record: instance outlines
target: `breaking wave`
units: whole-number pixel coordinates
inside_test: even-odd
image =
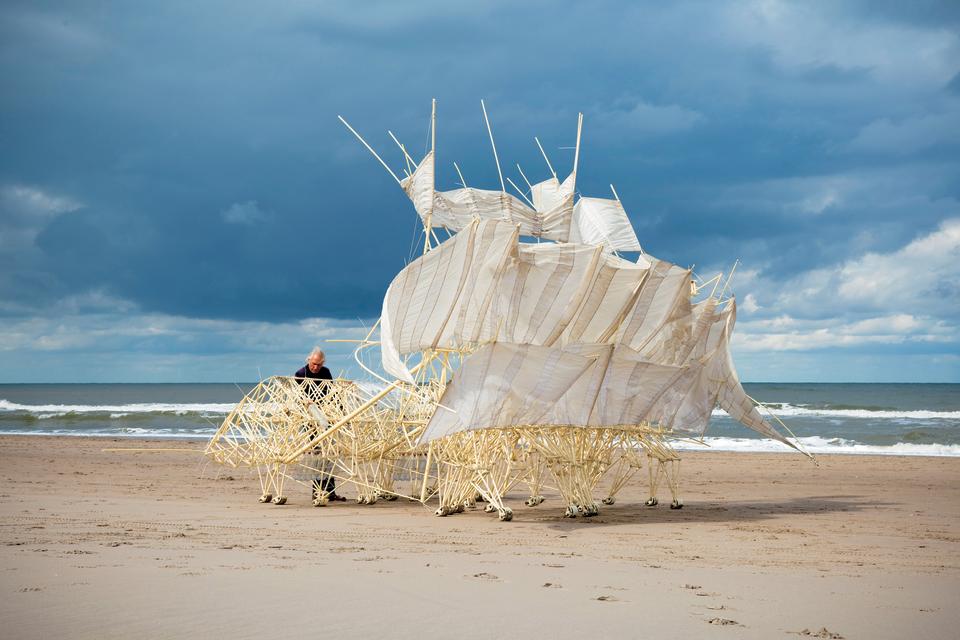
[[[960,411],[903,410],[897,409],[869,408],[816,408],[773,403],[764,405],[768,409],[780,417],[789,416],[798,416],[821,417],[876,419],[951,420],[960,420]],[[720,409],[714,409],[713,416],[727,416],[726,412]]]
[[[235,407],[235,403],[143,403],[116,405],[70,405],[56,404],[34,405],[17,404],[0,398],[0,412],[17,412],[34,416],[38,419],[47,419],[57,417],[79,416],[96,414],[99,419],[106,417],[112,419],[127,418],[140,414],[182,415],[193,414],[213,414],[226,415]],[[786,404],[768,404],[765,406],[778,416],[795,416],[878,419],[947,420],[960,420],[960,411],[904,410],[853,408],[816,408]],[[713,416],[728,416],[722,409],[714,409]],[[371,389],[377,390],[376,385],[370,385]]]
[[[921,444],[900,442],[890,445],[871,445],[841,438],[825,438],[820,436],[798,437],[798,442],[809,452],[816,455],[827,454],[892,455],[901,456],[919,456],[960,457],[960,444]],[[782,443],[769,439],[716,437],[705,437],[702,445],[692,442],[682,442],[675,444],[676,449],[688,451],[706,450],[740,452],[787,453],[795,452]]]
[[[61,404],[29,405],[15,403],[0,398],[0,416],[4,412],[17,412],[41,419],[88,416],[95,416],[99,419],[108,418],[112,419],[127,418],[136,415],[169,415],[182,416],[190,414],[216,414],[225,415],[233,409],[236,403],[143,403],[116,405],[65,405]]]
[[[179,439],[206,440],[215,434],[216,428],[209,427],[187,428],[166,428],[162,429],[150,428],[115,427],[78,430],[74,429],[58,429],[4,430],[0,431],[0,436],[49,436],[123,438],[150,439]]]
[[[809,452],[816,455],[835,454],[913,456],[960,457],[960,445],[900,443],[889,445],[869,445],[846,439],[814,436],[798,438],[800,444]],[[162,429],[148,428],[108,428],[84,430],[67,429],[21,430],[2,431],[2,435],[25,436],[62,436],[161,439],[181,439],[204,440],[212,436],[217,430],[212,427]],[[682,451],[711,451],[757,453],[797,453],[781,443],[770,439],[716,437],[705,437],[702,444],[689,441],[674,442],[675,448]]]

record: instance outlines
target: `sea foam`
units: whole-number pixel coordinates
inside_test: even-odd
[[[954,457],[960,456],[960,445],[930,444],[898,443],[891,445],[869,445],[841,438],[825,438],[820,436],[798,437],[797,442],[807,451],[812,454],[847,454]],[[682,441],[674,444],[676,449],[685,451],[708,450],[738,452],[789,453],[795,451],[780,442],[770,439],[715,437],[705,437],[702,445],[692,441]]]
[[[72,414],[99,413],[113,414],[120,418],[120,414],[147,413],[182,415],[189,413],[211,413],[228,414],[236,405],[232,403],[141,403],[118,405],[67,405],[59,404],[29,405],[14,403],[4,399],[0,399],[0,412],[19,412],[31,414],[46,418],[55,417],[62,417]]]
[[[932,419],[960,420],[960,411],[901,410],[843,409],[809,408],[784,404],[782,405],[769,405],[765,408],[779,417],[791,416],[828,417],[874,419],[918,419],[923,420]],[[726,412],[721,409],[714,409],[712,416],[728,416]]]

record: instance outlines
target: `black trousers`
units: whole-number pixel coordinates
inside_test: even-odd
[[[317,492],[335,493],[335,478],[332,476],[325,475],[317,477],[313,481],[313,489]]]

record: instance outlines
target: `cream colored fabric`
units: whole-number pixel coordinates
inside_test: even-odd
[[[762,417],[753,401],[745,393],[735,370],[729,348],[729,340],[735,322],[736,312],[735,301],[731,300],[723,311],[717,311],[715,301],[710,300],[699,304],[696,310],[699,314],[692,333],[686,372],[662,398],[656,410],[663,424],[668,424],[676,431],[699,437],[703,435],[707,427],[714,407],[718,405],[737,421],[760,434],[796,448],[795,444],[787,439]]]
[[[613,345],[605,344],[574,344],[563,346],[563,352],[588,359],[587,366],[577,379],[558,399],[542,417],[540,424],[581,426],[590,424],[593,419],[594,410],[597,403],[597,397],[601,390],[614,349]]]
[[[566,244],[517,244],[517,230],[508,223],[476,220],[469,226],[398,273],[385,296],[381,321],[383,370],[401,379],[408,379],[400,357],[434,347],[458,348],[486,341],[494,341],[541,345],[614,342],[623,322],[630,317],[649,270],[606,253],[598,246]]]
[[[526,344],[494,343],[485,346],[469,357],[446,389],[437,411],[431,419],[422,438],[423,443],[464,430],[519,426],[614,426],[646,423],[657,400],[683,371],[680,367],[663,366],[645,361],[629,347],[609,345],[571,345],[564,347],[550,347]]]
[[[598,395],[589,426],[599,427],[603,426],[636,425],[649,422],[655,424],[659,422],[658,416],[651,414],[662,394],[674,384],[677,378],[683,374],[683,368],[656,364],[643,358],[641,354],[626,346],[620,345],[615,348]]]
[[[637,297],[622,326],[621,330],[615,340],[640,351],[652,340],[663,325],[676,317],[678,308],[689,306],[689,285],[690,271],[680,268],[665,261],[653,259],[647,276]]]
[[[436,346],[472,342],[481,338],[482,322],[510,255],[516,250],[517,231],[508,224],[476,220],[452,239],[414,261],[400,272],[391,284],[384,299],[381,316],[381,341],[382,365],[385,371],[399,379],[412,382],[412,378],[400,356]]]
[[[569,238],[569,242],[591,244],[602,244],[608,252],[619,251],[641,251],[641,247],[631,223],[621,203],[617,200],[586,197],[580,197],[573,209],[573,216]]]
[[[627,215],[619,201],[599,198],[582,198],[574,204],[576,175],[571,173],[561,184],[555,177],[533,185],[531,191],[532,208],[518,198],[502,191],[468,188],[440,192],[435,189],[435,155],[431,152],[424,157],[413,174],[400,182],[425,225],[429,217],[431,227],[443,227],[453,231],[461,231],[475,218],[504,221],[519,226],[520,235],[581,244],[602,245],[608,251],[640,251],[641,247]]]
[[[519,245],[503,275],[489,313],[490,335],[500,341],[524,344],[550,345],[557,341],[579,308],[582,300],[589,288],[601,259],[600,248],[585,245],[555,244],[525,245]]]
[[[576,176],[572,172],[561,184],[555,176],[531,186],[531,199],[537,212],[551,211],[561,206],[567,206],[572,208]]]
[[[487,345],[471,355],[455,376],[455,381],[448,385],[445,393],[422,438],[426,442],[460,431],[477,428],[504,428],[519,425],[540,424],[547,413],[589,368],[593,361],[590,357],[573,352],[532,345],[496,343]]]
[[[675,431],[699,437],[705,432],[715,406],[721,380],[715,373],[717,359],[726,348],[726,344],[721,342],[729,311],[717,312],[716,308],[717,300],[709,299],[696,305],[693,309],[694,320],[690,323],[691,331],[669,349],[656,351],[649,355],[671,361],[683,361],[684,372],[659,399],[652,413],[659,424],[668,425]],[[713,327],[721,327],[721,332],[712,331]]]
[[[670,347],[690,331],[690,307],[686,291],[689,272],[662,261],[655,261],[648,269],[603,252],[600,246],[565,244],[517,244],[517,230],[506,222],[474,220],[466,229],[402,270],[389,287],[382,313],[383,365],[386,371],[404,380],[406,368],[400,366],[400,356],[435,347],[458,348],[485,341],[541,345],[592,343],[621,343],[649,355],[651,361],[674,364],[677,358],[657,360],[654,352]],[[506,246],[508,236],[513,238],[513,246]]]
[[[425,224],[429,214],[432,212],[435,193],[435,156],[431,150],[422,160],[411,176],[404,178],[401,182],[401,186],[413,202],[415,209]],[[435,223],[433,226],[442,226]]]
[[[571,222],[573,214],[573,176],[555,189],[549,199],[554,205],[541,209],[534,209],[513,195],[500,191],[471,188],[464,188],[448,191],[436,191],[435,186],[434,153],[430,152],[426,155],[412,175],[401,181],[401,185],[413,204],[425,225],[429,217],[431,227],[443,227],[455,232],[464,229],[475,219],[504,221],[518,227],[521,235],[565,242],[569,240]]]
[[[658,363],[626,345],[600,344],[572,344],[560,347],[499,342],[487,345],[468,358],[449,385],[422,438],[425,442],[464,430],[526,426],[610,427],[649,424],[698,438],[704,434],[717,404],[748,428],[796,448],[761,416],[740,385],[729,353],[729,334],[736,316],[733,302],[719,312],[714,299],[695,305],[690,331],[675,339],[680,343],[666,352],[670,361],[686,353],[683,364]]]
[[[403,269],[389,286],[380,319],[384,370],[397,378],[413,382],[403,357],[428,349],[485,346],[468,358],[447,389],[441,408],[430,422],[427,439],[461,430],[522,425],[608,426],[652,424],[695,436],[703,435],[717,403],[735,419],[766,436],[791,444],[761,417],[741,387],[729,351],[729,338],[736,317],[733,301],[720,311],[712,298],[692,306],[689,295],[690,271],[649,256],[639,265],[604,252],[606,244],[518,244],[520,230],[511,222],[472,217],[459,233]],[[407,184],[425,183],[433,156],[427,157]]]
[[[777,440],[800,451],[796,445],[787,439],[762,417],[755,404],[747,395],[742,386],[735,368],[729,348],[729,340],[732,333],[736,318],[735,302],[731,300],[729,311],[726,316],[720,339],[722,346],[717,352],[716,377],[720,382],[717,404],[734,419],[755,431],[770,438]]]
[[[581,297],[579,307],[567,325],[561,339],[562,344],[581,343],[606,343],[611,341],[632,309],[646,277],[650,271],[648,267],[631,263],[609,254],[605,254],[594,271],[593,278]]]

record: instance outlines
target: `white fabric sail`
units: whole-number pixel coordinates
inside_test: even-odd
[[[537,245],[518,245],[516,253],[504,273],[489,313],[491,336],[501,341],[525,344],[549,345],[557,341],[577,311],[593,279],[601,257],[598,247],[567,244],[541,244]]]
[[[426,442],[462,431],[478,428],[506,428],[518,425],[541,423],[546,415],[596,360],[573,350],[507,343],[492,343],[484,346],[470,356],[448,387],[421,440]]]
[[[717,301],[711,298],[696,305],[693,310],[695,321],[691,323],[691,332],[677,338],[674,344],[667,348],[648,351],[647,355],[661,361],[684,363],[684,372],[659,399],[652,413],[660,424],[669,425],[674,431],[696,437],[702,436],[708,425],[714,408],[722,379],[716,376],[716,363],[727,343],[722,343],[723,331],[730,311],[716,312]],[[713,331],[717,326],[722,330]]]
[[[658,330],[666,323],[677,316],[678,308],[689,307],[689,281],[691,272],[661,260],[653,259],[647,276],[615,340],[640,351],[656,336]]]
[[[448,191],[437,191],[435,187],[435,157],[432,151],[425,156],[412,174],[401,181],[401,186],[410,198],[423,223],[435,227],[442,227],[455,232],[464,229],[473,219],[498,220],[518,225],[521,235],[577,244],[603,245],[607,252],[642,250],[626,212],[618,200],[582,197],[574,204],[576,175],[572,172],[561,184],[555,176],[531,186],[533,208],[511,194],[501,191],[465,187]]]
[[[466,430],[523,426],[605,427],[638,425],[651,421],[651,412],[660,397],[683,372],[683,368],[656,364],[644,360],[629,347],[609,345],[571,345],[560,347],[507,343],[487,344],[469,357],[447,387],[437,410],[428,424],[421,441],[426,442]]]
[[[578,344],[551,346],[499,342],[487,345],[469,357],[447,387],[438,409],[427,426],[421,441],[427,442],[462,431],[515,426],[621,427],[646,424],[701,438],[708,426],[713,408],[719,404],[732,417],[758,433],[797,448],[762,417],[743,389],[732,367],[728,338],[736,314],[733,301],[722,311],[717,311],[715,299],[697,305],[696,318],[689,333],[677,339],[681,344],[669,352],[688,354],[683,365],[655,362],[626,345],[600,344]]]
[[[743,425],[767,437],[783,443],[799,451],[799,446],[787,439],[760,414],[756,405],[745,392],[734,368],[729,347],[729,340],[736,318],[735,300],[731,299],[723,311],[715,311],[715,305],[704,305],[695,333],[685,376],[663,399],[659,411],[675,431],[701,437],[707,428],[713,408],[718,406]]]
[[[481,339],[482,322],[508,259],[516,247],[517,231],[505,223],[482,223],[477,219],[455,237],[411,263],[399,273],[389,287],[384,299],[381,316],[381,341],[382,365],[385,371],[401,380],[413,382],[411,374],[401,359],[401,354],[407,354],[442,345],[467,343]]]
[[[694,306],[690,299],[690,271],[647,255],[634,264],[608,252],[640,249],[635,235],[616,231],[629,221],[616,200],[580,199],[573,215],[573,235],[585,243],[521,244],[518,236],[554,233],[543,222],[572,203],[573,175],[561,184],[554,178],[533,186],[535,210],[502,192],[462,189],[445,193],[433,192],[433,157],[430,153],[403,185],[423,218],[461,232],[410,264],[392,281],[384,300],[381,322],[383,369],[400,380],[414,381],[402,358],[427,349],[484,346],[467,358],[447,389],[423,437],[425,441],[464,430],[526,425],[600,427],[650,424],[699,438],[706,430],[714,407],[719,405],[744,426],[795,447],[763,418],[740,384],[729,351],[729,337],[736,319],[733,300],[721,311],[712,297]]]
[[[608,252],[619,251],[642,251],[641,246],[631,223],[622,205],[619,200],[585,197],[581,197],[573,208],[573,217],[569,237],[569,242],[599,245],[603,245]]]
[[[447,191],[437,191],[435,187],[435,158],[432,150],[423,158],[414,173],[401,181],[401,186],[411,200],[422,221],[432,227],[442,227],[455,232],[463,230],[475,219],[504,221],[518,227],[521,235],[541,238],[562,242],[569,241],[573,207],[573,176],[558,187],[554,196],[548,199],[553,204],[548,207],[534,209],[518,198],[506,192],[473,188],[464,188]]]
[[[625,319],[639,324],[635,307],[651,269],[603,253],[600,246],[565,244],[518,244],[518,230],[507,222],[474,220],[467,228],[403,269],[392,282],[384,299],[381,321],[383,369],[392,375],[409,381],[406,367],[402,365],[402,356],[435,347],[458,348],[490,340],[539,345],[616,342]],[[649,322],[652,331],[668,319],[669,308],[665,304],[654,305],[659,317]],[[670,268],[659,262],[661,275],[670,274]],[[661,297],[667,298],[666,287],[657,287]],[[630,339],[638,340],[635,330]]]
[[[433,150],[425,156],[412,174],[401,181],[400,185],[411,200],[417,213],[425,224],[432,211],[435,194],[435,156]]]
[[[572,173],[561,183],[555,176],[531,186],[531,199],[535,208],[539,212],[551,211],[562,205],[572,207],[575,187],[576,175]]]
[[[730,309],[725,319],[720,336],[722,348],[718,350],[715,378],[721,381],[717,401],[718,405],[734,419],[753,430],[770,438],[777,440],[802,452],[798,446],[787,439],[762,417],[755,403],[746,393],[742,386],[735,368],[729,348],[729,342],[736,319],[736,310],[735,301],[731,300]]]
[[[675,334],[689,332],[690,303],[686,294],[689,271],[659,260],[644,267],[604,253],[600,246],[565,244],[518,244],[518,230],[506,222],[474,220],[467,228],[403,269],[392,282],[384,299],[381,321],[384,370],[406,381],[406,368],[399,365],[401,356],[436,347],[457,348],[488,340],[531,345],[621,343],[638,351],[653,349]]]
[[[581,298],[580,306],[568,324],[561,338],[561,344],[584,343],[607,343],[616,335],[625,319],[635,303],[644,282],[650,272],[649,263],[643,266],[628,262],[610,254],[604,254],[594,273],[593,278]]]

